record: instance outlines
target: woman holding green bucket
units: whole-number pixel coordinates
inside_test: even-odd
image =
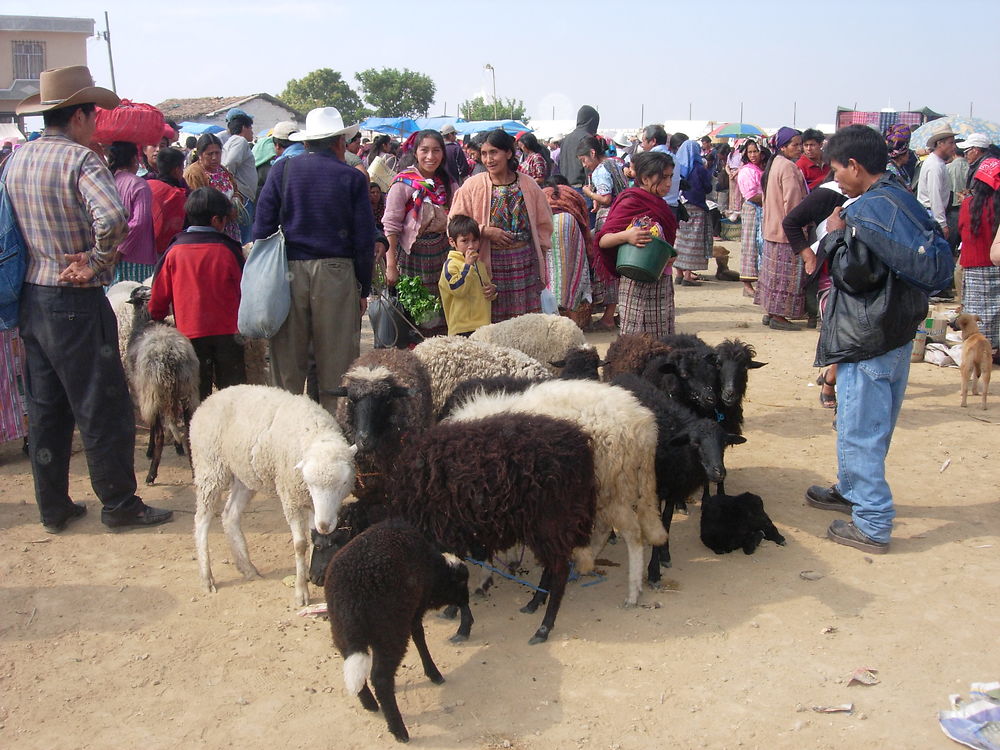
[[[673,158],[667,154],[653,151],[640,153],[633,161],[636,187],[623,191],[614,202],[601,230],[595,236],[599,275],[606,280],[620,276],[616,269],[618,249],[624,243],[641,248],[649,244],[656,234],[671,246],[676,240],[677,220],[663,199],[669,191],[674,169]],[[619,284],[619,311],[622,334],[646,334],[657,337],[674,333],[674,295],[670,269],[672,257],[656,281],[643,282],[621,276]]]

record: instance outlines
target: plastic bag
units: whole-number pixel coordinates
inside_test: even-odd
[[[551,290],[545,287],[540,294],[540,301],[542,313],[558,315],[559,311],[558,305],[554,296]]]
[[[374,345],[375,349],[390,348],[407,348],[409,344],[418,342],[423,338],[414,328],[397,296],[391,291],[383,290],[379,295],[370,301],[368,308],[368,316],[373,331]]]
[[[290,284],[284,236],[280,229],[269,237],[255,241],[244,268],[241,283],[241,298],[238,316],[238,330],[246,338],[271,338],[280,329],[288,315],[291,303]]]

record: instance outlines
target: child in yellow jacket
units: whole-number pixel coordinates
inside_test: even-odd
[[[444,264],[439,281],[439,289],[449,335],[469,335],[478,328],[491,323],[491,301],[497,297],[497,291],[484,265],[478,262],[479,256],[480,230],[477,223],[469,217],[461,214],[451,216],[448,226],[448,238],[451,249]]]

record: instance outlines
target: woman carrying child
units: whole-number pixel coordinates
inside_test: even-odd
[[[613,204],[602,228],[595,236],[599,273],[604,278],[618,276],[615,270],[618,247],[626,243],[642,248],[651,241],[653,225],[658,225],[661,238],[669,244],[676,242],[677,220],[663,199],[670,189],[674,166],[672,156],[661,152],[651,151],[639,154],[632,162],[636,177],[636,187],[626,189]],[[619,295],[622,334],[647,334],[656,337],[674,333],[674,298],[669,261],[658,281],[650,283],[620,278]]]

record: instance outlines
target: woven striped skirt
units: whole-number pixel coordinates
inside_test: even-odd
[[[675,323],[674,290],[672,276],[668,269],[656,283],[641,282],[622,277],[619,284],[619,300],[620,334],[646,334],[656,337],[675,333]]]
[[[740,269],[741,281],[754,281],[758,278],[759,252],[758,238],[759,230],[758,226],[761,209],[753,203],[746,201],[741,210],[741,254]]]
[[[153,275],[154,265],[124,262],[116,263],[113,283],[117,283],[121,281],[133,281],[141,283]]]
[[[555,213],[553,218],[552,245],[548,253],[550,288],[560,308],[575,310],[582,301],[591,301],[591,293],[589,267],[583,233],[575,219],[569,213]]]
[[[759,272],[759,281],[756,287],[754,303],[760,305],[766,313],[787,318],[799,318],[805,314],[805,294],[803,290],[804,268],[802,261],[788,243],[776,243],[765,240]]]
[[[966,267],[963,272],[964,277],[962,295],[963,312],[976,315],[981,318],[980,329],[995,350],[1000,344],[1000,267],[991,266],[987,267]]]
[[[24,349],[18,334],[18,328],[0,331],[0,444],[23,437],[27,434],[26,410],[24,396]]]
[[[544,286],[539,272],[537,255],[532,243],[528,243],[508,249],[495,248],[491,253],[493,281],[497,288],[498,296],[492,303],[491,320],[495,323],[529,313],[541,313],[540,294]]]
[[[447,234],[434,232],[418,236],[411,246],[409,252],[400,254],[398,263],[401,275],[419,277],[423,285],[432,296],[441,299],[438,283],[449,249]],[[418,327],[426,337],[447,333],[447,326],[443,314],[430,321],[429,325]]]
[[[713,243],[711,223],[707,211],[689,203],[685,205],[689,216],[689,221],[680,222],[677,232],[675,245],[678,255],[673,267],[681,270],[695,271],[708,269],[708,260],[711,256]]]
[[[740,212],[744,203],[744,199],[742,193],[736,183],[735,178],[731,178],[730,185],[728,206],[728,210],[732,215]]]

